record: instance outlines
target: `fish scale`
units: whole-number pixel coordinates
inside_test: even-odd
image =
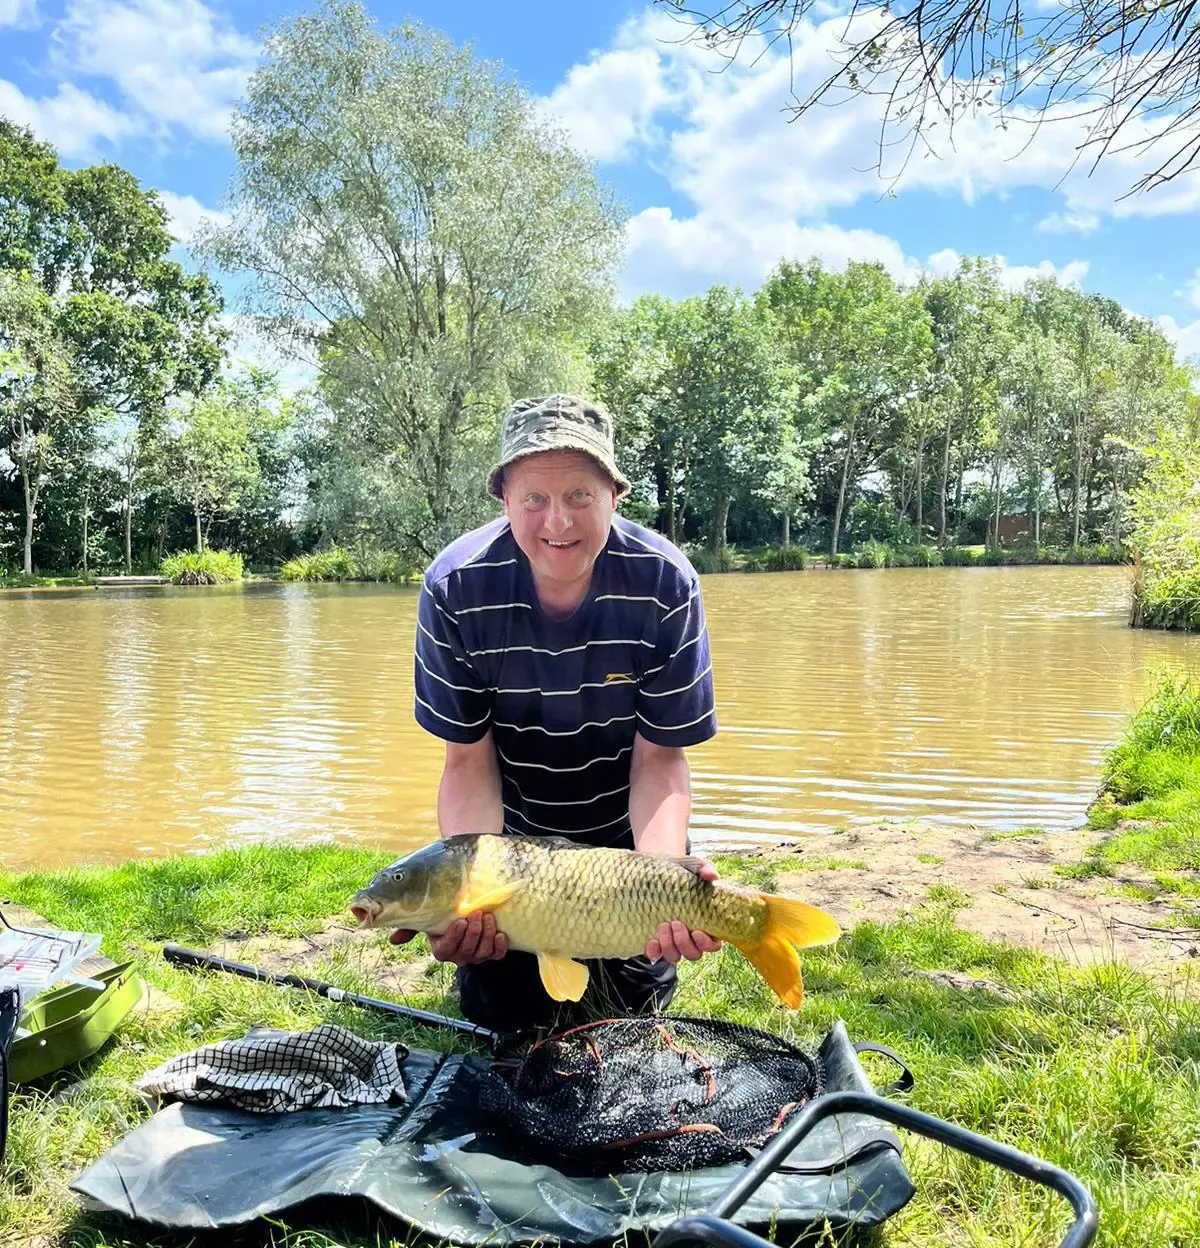
[[[798,1006],[803,990],[796,948],[836,941],[841,929],[832,917],[800,901],[701,879],[697,859],[577,845],[564,839],[498,835],[452,837],[419,850],[379,873],[350,903],[361,924],[409,927],[432,933],[443,932],[456,917],[476,911],[492,912],[511,949],[536,953],[543,982],[555,1000],[578,1000],[587,987],[588,971],[577,959],[626,958],[642,953],[663,921],[681,920],[691,931],[703,931],[740,949],[785,1003]]]

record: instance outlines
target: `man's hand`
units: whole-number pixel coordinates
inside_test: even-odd
[[[508,937],[497,929],[495,917],[490,913],[476,911],[465,917],[454,920],[444,933],[429,935],[431,951],[437,960],[460,966],[471,965],[502,958],[508,952]],[[389,936],[389,943],[399,945],[409,942],[417,933],[408,929],[396,929]]]
[[[673,965],[683,958],[694,961],[706,954],[720,950],[722,942],[702,931],[689,931],[685,924],[677,920],[660,924],[657,936],[648,942],[645,949],[645,955],[652,963],[664,958]],[[718,878],[718,873],[712,863],[701,859],[700,878],[711,882]]]

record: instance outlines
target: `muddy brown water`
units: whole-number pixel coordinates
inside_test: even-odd
[[[243,587],[0,593],[0,861],[8,870],[103,861],[259,839],[352,838],[401,850],[434,837],[441,746],[412,720],[412,648],[417,591],[410,587],[266,585]],[[1096,788],[1100,758],[1148,689],[1154,665],[1200,666],[1200,638],[1130,630],[1125,624],[1129,573],[1119,568],[978,568],[709,576],[702,581],[712,640],[721,734],[692,752],[695,840],[703,848],[775,841],[879,819],[919,819],[997,828],[1078,824]]]

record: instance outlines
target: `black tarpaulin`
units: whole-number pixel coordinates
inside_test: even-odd
[[[486,1059],[414,1049],[403,1064],[406,1103],[261,1115],[220,1105],[170,1104],[121,1140],[71,1185],[87,1208],[166,1228],[232,1227],[315,1200],[359,1197],[431,1237],[463,1245],[528,1243],[535,1240],[577,1244],[612,1242],[633,1231],[655,1232],[684,1214],[704,1212],[743,1170],[737,1163],[682,1172],[628,1173],[605,1177],[576,1174],[521,1157],[486,1131],[478,1097],[490,1067]],[[786,1169],[771,1176],[735,1216],[740,1224],[794,1236],[827,1220],[836,1226],[876,1224],[903,1206],[914,1193],[895,1134],[881,1123],[863,1114],[840,1114],[819,1124],[789,1155]],[[819,1049],[826,1091],[871,1088],[843,1025],[837,1023]]]

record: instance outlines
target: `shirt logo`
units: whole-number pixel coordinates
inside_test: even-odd
[[[629,683],[634,683],[632,674],[628,673],[607,673],[604,684]]]

